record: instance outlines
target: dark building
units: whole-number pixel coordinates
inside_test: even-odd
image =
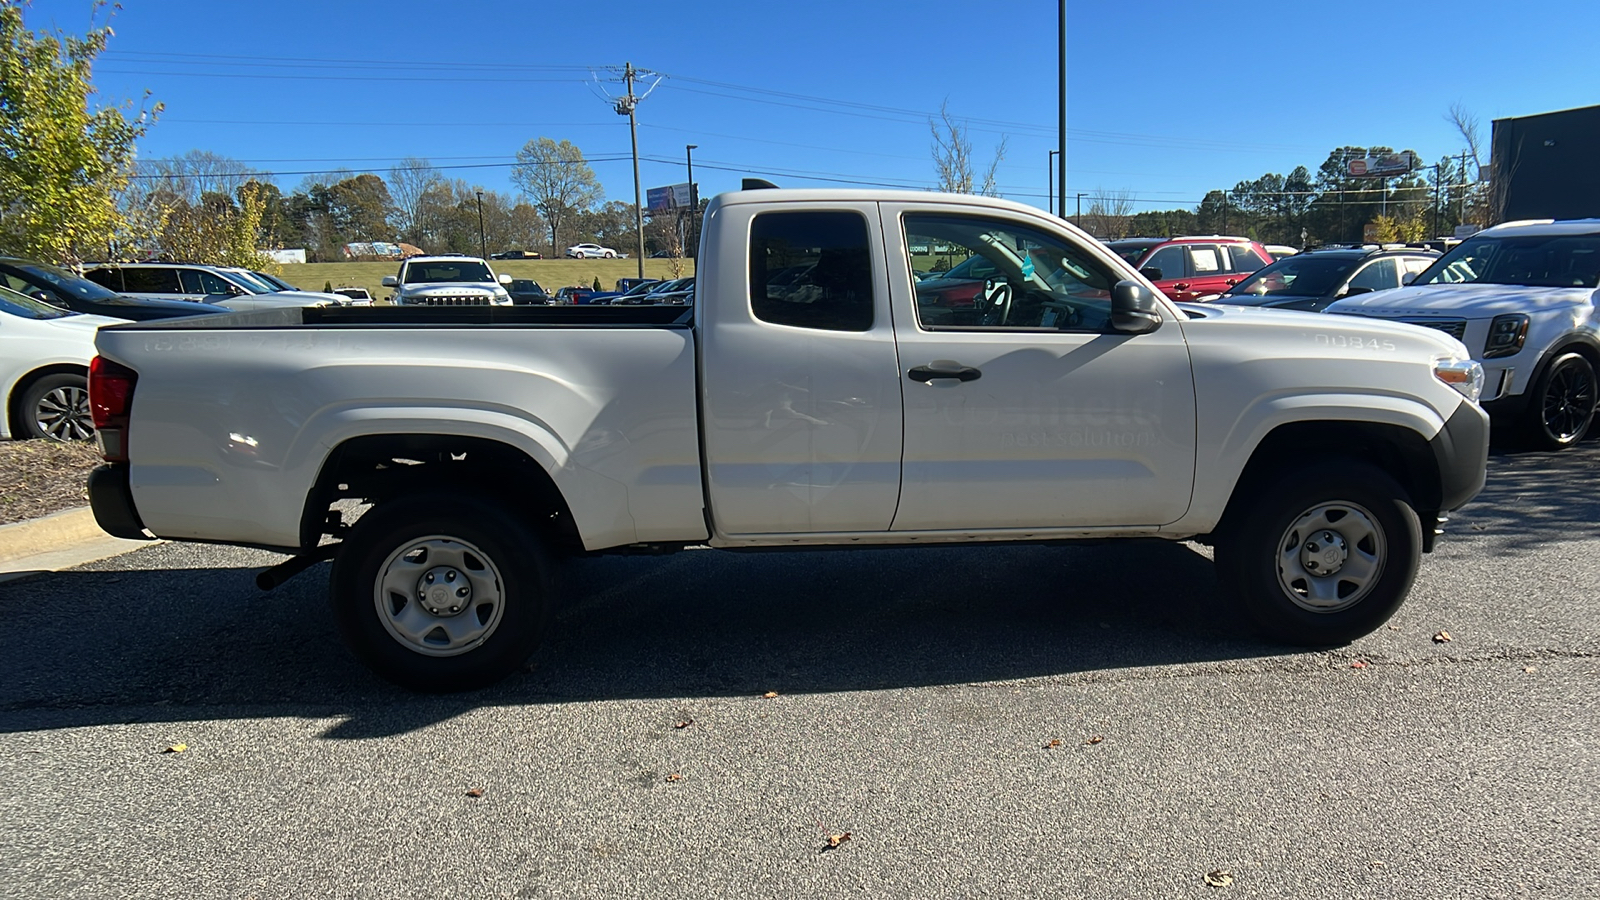
[[[1494,120],[1492,136],[1492,186],[1502,199],[1501,221],[1544,218],[1562,219],[1600,217],[1600,105],[1535,115]]]

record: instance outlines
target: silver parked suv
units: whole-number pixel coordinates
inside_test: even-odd
[[[167,263],[101,263],[85,269],[86,278],[122,295],[140,298],[178,300],[206,303],[236,311],[276,308],[339,305],[343,298],[314,292],[280,290],[245,270],[193,264]]]
[[[513,301],[505,286],[513,282],[509,274],[495,275],[485,260],[464,256],[417,256],[403,261],[397,276],[384,276],[382,286],[395,288],[394,305],[458,306],[512,305]]]

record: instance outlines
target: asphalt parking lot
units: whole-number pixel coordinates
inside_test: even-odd
[[[566,572],[571,601],[527,672],[488,692],[443,698],[405,694],[368,675],[338,644],[325,604],[325,567],[266,595],[252,585],[253,572],[279,557],[241,549],[164,544],[75,570],[0,584],[8,642],[0,667],[0,896],[565,897],[667,896],[1554,897],[1600,897],[1600,491],[1600,446],[1572,454],[1494,456],[1487,491],[1452,520],[1401,613],[1378,633],[1334,652],[1290,652],[1255,641],[1217,593],[1209,562],[1195,546],[1151,542],[1062,547],[996,547],[580,560]]]

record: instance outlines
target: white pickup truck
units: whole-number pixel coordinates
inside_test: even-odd
[[[1155,537],[1212,543],[1220,582],[1275,639],[1314,646],[1343,643],[1382,625],[1405,598],[1442,513],[1470,501],[1485,481],[1488,420],[1475,401],[1483,373],[1460,342],[1434,329],[1352,317],[1173,304],[1101,243],[1039,210],[1003,200],[904,192],[749,189],[720,196],[706,210],[695,303],[690,307],[396,307],[301,309],[132,324],[101,329],[90,390],[106,464],[90,478],[92,508],[110,534],[267,547],[296,555],[260,578],[267,586],[321,559],[333,558],[331,601],[350,648],[381,675],[418,689],[451,690],[492,683],[522,663],[544,633],[553,561],[572,553],[668,551],[693,546],[778,549]],[[916,280],[910,248],[925,244],[988,260],[986,278]],[[354,502],[373,504],[351,526],[339,514]]]

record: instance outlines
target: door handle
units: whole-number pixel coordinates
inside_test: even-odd
[[[1178,282],[1172,286],[1177,290],[1188,290],[1191,284],[1182,282]]]
[[[1234,279],[1230,278],[1231,279],[1226,279],[1226,284],[1230,286],[1234,286],[1234,285],[1238,284],[1238,279]]]
[[[981,377],[981,370],[971,367],[962,367],[958,369],[936,369],[926,366],[918,366],[908,371],[908,377],[915,381],[928,383],[935,379],[956,379],[962,382],[972,381]]]

